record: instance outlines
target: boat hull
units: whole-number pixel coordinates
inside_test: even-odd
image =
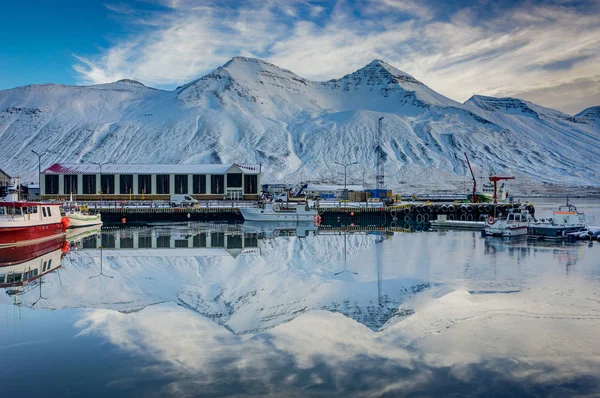
[[[22,242],[43,240],[58,235],[65,234],[65,227],[63,223],[59,222],[57,223],[53,223],[41,225],[8,227],[0,228],[0,247],[18,246]]]
[[[585,226],[572,226],[568,227],[547,225],[548,226],[533,225],[528,228],[528,234],[530,237],[545,240],[557,240],[566,239],[570,233],[581,232],[586,230]]]
[[[78,216],[68,215],[69,219],[69,228],[80,228],[85,227],[102,225],[103,223],[99,215],[93,216]]]
[[[57,250],[62,248],[66,241],[64,235],[54,235],[56,236],[51,236],[46,239],[39,239],[32,244],[17,246],[12,246],[0,248],[0,267],[10,266],[20,264],[24,262],[29,261],[52,251]]]
[[[527,226],[516,226],[518,227],[498,228],[489,228],[489,227],[485,229],[485,236],[507,237],[511,237],[527,235],[528,231]]]
[[[269,221],[267,222],[280,221],[288,222],[292,221],[297,222],[307,221],[314,222],[315,218],[318,214],[316,210],[300,211],[282,211],[276,212],[269,209],[253,208],[241,208],[240,211],[245,221]]]

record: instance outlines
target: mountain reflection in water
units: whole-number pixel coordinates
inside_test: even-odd
[[[1,362],[12,360],[7,374],[20,388],[0,387],[0,395],[38,391],[24,383],[23,368],[44,353],[64,348],[73,364],[89,362],[91,356],[104,374],[89,373],[69,382],[57,366],[62,356],[43,355],[43,362],[58,382],[42,391],[83,395],[93,392],[114,395],[314,395],[444,395],[451,391],[461,395],[593,395],[600,387],[600,245],[537,242],[483,238],[474,232],[408,233],[317,231],[312,225],[268,228],[260,225],[220,225],[200,224],[107,230],[71,239],[71,251],[63,257],[60,272],[43,276],[43,301],[35,290],[20,294],[18,309],[12,296],[2,295],[7,328],[0,330]],[[44,329],[49,322],[64,329],[53,348],[27,343],[46,339]]]

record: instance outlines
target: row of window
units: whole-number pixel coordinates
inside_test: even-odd
[[[29,206],[27,207],[22,207],[18,208],[14,207],[0,207],[0,215],[6,215],[4,214],[13,215],[17,215],[38,214],[38,206]],[[53,215],[51,213],[50,207],[42,207],[43,216],[45,217]]]
[[[192,175],[192,187],[188,186],[188,175],[174,175],[174,192],[170,192],[171,175],[159,173],[156,177],[156,194],[207,194],[206,175]],[[119,175],[119,194],[150,194],[152,190],[152,180],[151,175]],[[64,180],[64,194],[97,194],[96,189],[96,175],[82,175],[82,188],[78,190],[78,175],[63,175]],[[227,174],[227,188],[242,188],[242,177],[244,178],[245,192],[254,195],[258,192],[257,186],[258,180],[256,175],[243,175],[239,173]],[[100,188],[103,194],[115,194],[115,175],[103,174],[100,179]],[[45,194],[50,195],[59,194],[59,175],[45,175]],[[211,185],[210,194],[225,194],[225,175],[211,175]],[[137,192],[133,191],[134,176],[138,182]]]
[[[247,235],[243,241],[241,235],[233,235],[228,237],[226,245],[225,240],[225,233],[211,233],[211,247],[226,247],[230,249],[249,247],[258,247],[258,239]],[[200,233],[193,236],[191,242],[187,239],[174,240],[174,247],[179,248],[202,248],[207,247],[207,233]],[[112,234],[102,234],[102,248],[116,248],[116,237]],[[170,248],[172,238],[169,234],[156,237],[156,248]],[[119,237],[119,246],[121,249],[134,248],[134,237]],[[138,236],[138,248],[152,248],[152,236]],[[83,239],[82,248],[96,248],[98,243],[96,237],[91,237],[88,239]]]
[[[8,283],[6,284],[23,282],[29,280],[38,276],[40,271],[36,267],[35,269],[27,271],[24,273],[17,272],[19,273],[0,274],[0,283]],[[50,260],[43,262],[43,266],[42,273],[48,270],[49,271],[51,267],[52,261],[50,258]]]

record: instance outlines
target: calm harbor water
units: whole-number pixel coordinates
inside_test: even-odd
[[[402,233],[345,233],[341,231],[316,232],[313,225],[200,224],[105,230],[98,236],[92,231],[72,239],[77,245],[66,255],[57,254],[62,267],[19,289],[0,289],[0,364],[3,370],[0,396],[184,396],[261,395],[284,396],[436,396],[454,394],[461,396],[597,396],[600,392],[600,242],[552,243],[480,237],[479,232],[459,231]],[[600,225],[600,202],[579,199],[576,203],[587,214],[589,225]],[[534,200],[538,217],[550,216],[558,200]]]

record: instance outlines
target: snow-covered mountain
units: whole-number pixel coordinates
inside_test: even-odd
[[[289,237],[272,238],[262,242],[260,254],[244,255],[234,258],[223,249],[206,249],[205,255],[198,255],[197,249],[183,249],[103,250],[103,277],[99,276],[101,250],[84,250],[70,252],[62,261],[62,269],[43,278],[44,300],[38,300],[38,291],[34,288],[19,296],[18,300],[27,307],[38,301],[35,308],[55,309],[76,308],[107,308],[129,314],[164,302],[173,302],[202,315],[238,334],[256,333],[290,321],[307,312],[314,310],[325,310],[340,313],[378,332],[386,325],[395,323],[415,312],[406,301],[436,284],[414,278],[405,278],[382,275],[381,291],[378,291],[377,265],[370,260],[377,251],[381,252],[389,249],[392,241],[379,242],[376,236],[351,234],[345,237],[341,235],[322,235],[305,238]],[[344,239],[347,239],[347,256],[351,258],[345,265],[343,256]],[[0,293],[0,303],[10,303],[13,298]],[[344,269],[359,271],[358,276],[350,273],[337,274]]]
[[[15,174],[21,161],[21,173],[32,180],[36,179],[37,159],[29,150],[49,151],[43,158],[44,167],[56,161],[71,162],[105,161],[118,162],[178,163],[237,162],[263,163],[266,181],[297,181],[300,169],[305,177],[314,181],[340,182],[343,171],[334,161],[359,161],[360,167],[349,168],[349,180],[353,182],[372,181],[375,167],[375,144],[378,133],[377,120],[383,116],[382,147],[386,155],[385,169],[388,186],[405,188],[436,187],[443,190],[461,187],[468,172],[463,154],[466,150],[480,175],[493,169],[497,173],[516,175],[521,183],[537,182],[598,186],[600,182],[600,128],[598,107],[589,108],[574,117],[518,99],[474,96],[463,105],[441,95],[413,77],[378,59],[348,76],[325,82],[312,82],[262,60],[236,57],[206,76],[171,91],[156,90],[131,80],[92,86],[34,85],[0,91],[0,134],[3,150],[0,154],[0,165],[3,170]]]

